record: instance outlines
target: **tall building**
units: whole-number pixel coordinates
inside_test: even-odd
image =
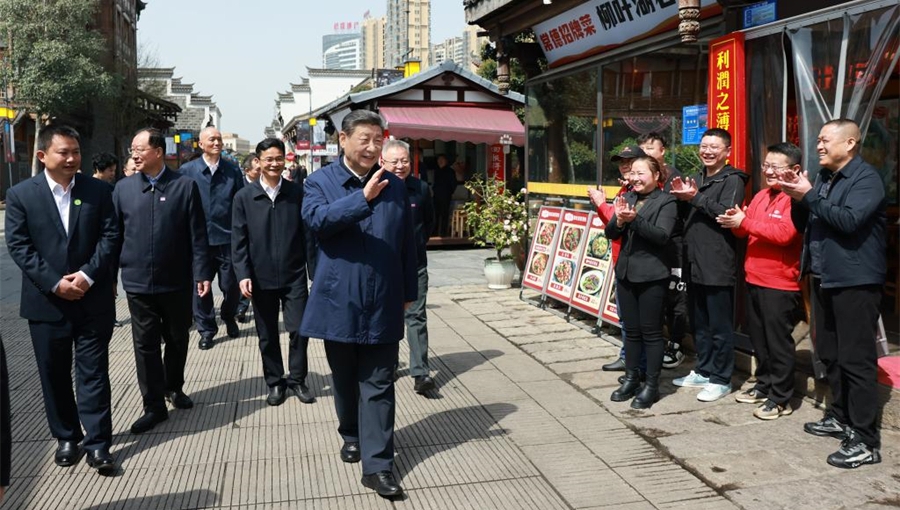
[[[450,38],[441,43],[436,44],[432,46],[431,55],[433,65],[438,65],[446,61],[452,61],[464,69],[475,72],[481,61],[481,47],[488,39],[477,35],[480,29],[476,26],[469,26],[464,29],[462,36]]]
[[[344,33],[328,34],[323,37],[323,68],[328,69],[345,69],[350,70],[361,69],[363,64],[362,43],[362,35],[358,32]]]
[[[365,16],[362,25],[362,37],[363,69],[381,69],[386,67],[384,50],[385,40],[385,16],[377,18]]]
[[[422,69],[429,67],[432,63],[430,56],[430,26],[431,22],[430,11],[430,0],[388,0],[384,39],[385,45],[384,55],[386,67],[394,67],[401,66],[407,59],[420,59]]]

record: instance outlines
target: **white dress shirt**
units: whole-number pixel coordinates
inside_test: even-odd
[[[210,163],[207,159],[205,153],[202,157],[205,164],[206,164],[210,171],[211,175],[214,175],[218,168],[221,159],[215,163]]]
[[[71,196],[75,183],[74,176],[68,185],[64,187],[52,179],[46,170],[44,173],[56,204],[58,213],[67,237],[69,233],[69,225],[70,211],[72,204]],[[82,271],[77,272],[88,282],[90,287],[95,282]],[[59,286],[59,281],[51,290],[55,292]],[[77,202],[76,207],[81,205]]]
[[[279,178],[278,184],[273,188],[267,185],[261,177],[260,183],[267,195],[274,204],[276,198],[282,186],[283,178]]]

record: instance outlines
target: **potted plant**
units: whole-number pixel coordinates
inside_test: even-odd
[[[496,289],[510,287],[516,268],[512,255],[508,253],[511,247],[525,242],[528,232],[527,212],[522,191],[513,193],[505,188],[504,182],[492,177],[485,179],[479,177],[466,183],[465,187],[473,195],[473,200],[465,205],[466,221],[470,238],[476,246],[484,247],[490,245],[496,250],[496,257],[485,259],[485,275],[488,280],[488,287]]]

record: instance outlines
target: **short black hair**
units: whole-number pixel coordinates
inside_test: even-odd
[[[800,164],[802,160],[802,152],[800,148],[792,143],[788,142],[782,142],[767,147],[767,152],[781,154],[786,156],[791,166]]]
[[[134,136],[136,136],[146,131],[149,135],[148,140],[148,145],[152,148],[161,148],[165,150],[165,136],[159,129],[153,128],[143,128],[137,131]]]
[[[256,156],[258,157],[265,151],[271,148],[278,148],[285,155],[285,144],[280,140],[276,138],[269,137],[264,139],[257,144],[255,151]]]
[[[119,161],[117,157],[110,153],[104,152],[95,155],[92,160],[92,165],[95,172],[103,171],[109,167],[115,165],[117,169],[119,165]]]
[[[342,119],[341,131],[348,135],[352,134],[356,127],[362,125],[367,125],[376,126],[380,128],[383,133],[385,127],[383,118],[378,114],[372,111],[363,109],[359,109],[351,112]]]
[[[732,146],[732,140],[731,136],[729,132],[723,129],[719,128],[712,128],[707,130],[703,133],[702,137],[709,137],[707,136],[717,137],[721,139],[725,142],[726,146]]]
[[[251,153],[244,157],[242,161],[241,168],[244,170],[248,170],[252,168],[252,164],[254,160],[258,158],[258,157],[255,153]]]
[[[54,136],[60,136],[73,139],[80,144],[80,135],[75,129],[67,125],[51,123],[42,128],[38,136],[38,141],[37,150],[42,151],[46,151],[50,146]]]
[[[656,131],[652,131],[646,134],[642,134],[636,139],[636,143],[639,145],[656,140],[659,141],[663,148],[667,148],[667,140],[664,135]]]

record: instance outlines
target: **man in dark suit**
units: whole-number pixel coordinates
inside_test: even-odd
[[[198,296],[206,296],[213,274],[208,262],[206,222],[197,185],[190,178],[166,168],[164,162],[165,138],[157,129],[143,129],[134,136],[130,152],[138,173],[118,182],[113,199],[123,240],[120,261],[122,284],[126,293],[132,320],[132,330],[138,381],[143,398],[144,414],[130,427],[133,434],[146,432],[168,418],[166,399],[177,409],[189,409],[194,405],[183,389],[192,313],[191,302],[194,288]],[[163,339],[165,343],[165,354],[161,352]]]
[[[8,190],[5,223],[8,252],[23,272],[20,315],[28,320],[51,434],[59,441],[54,460],[58,466],[74,466],[86,450],[88,464],[102,474],[111,474],[117,469],[109,450],[112,442],[111,399],[108,365],[108,351],[115,311],[112,269],[120,241],[109,185],[77,172],[81,164],[80,140],[77,132],[68,126],[50,125],[43,128],[38,136],[37,156],[45,168],[44,172]],[[72,382],[73,345],[76,380],[77,403]]]
[[[0,504],[2,504],[6,488],[10,485],[11,465],[11,447],[12,443],[11,432],[11,418],[8,373],[5,352],[2,341],[2,337],[0,337]]]
[[[199,134],[199,145],[203,152],[202,156],[182,166],[179,171],[197,183],[207,223],[209,263],[217,273],[219,286],[223,294],[220,315],[230,338],[237,338],[240,333],[236,320],[237,310],[240,295],[231,259],[231,236],[232,206],[235,194],[244,186],[245,177],[235,164],[221,156],[223,145],[222,136],[215,127],[207,127]],[[213,293],[194,297],[194,317],[201,339],[198,347],[203,350],[212,348],[218,329],[215,317]]]
[[[398,345],[403,336],[403,313],[417,297],[416,248],[408,195],[403,180],[377,167],[383,141],[384,123],[380,116],[368,110],[355,110],[343,118],[340,139],[343,153],[339,160],[311,174],[305,181],[302,215],[309,232],[317,237],[318,247],[314,281],[307,309],[301,324],[301,335],[324,339],[326,355],[332,371],[335,406],[339,421],[338,430],[345,442],[339,455],[344,462],[362,462],[362,484],[384,497],[399,497],[403,491],[392,474],[394,450],[393,439],[395,400],[393,375],[398,357]]]
[[[277,406],[284,402],[288,392],[296,395],[301,402],[310,403],[315,401],[306,384],[308,369],[307,349],[310,337],[300,336],[299,329],[308,296],[306,265],[307,261],[305,235],[301,217],[302,189],[298,184],[283,178],[285,148],[282,141],[268,137],[257,145],[256,150],[261,169],[259,180],[242,189],[235,197],[233,214],[232,255],[241,293],[252,300],[265,381],[269,389],[267,404]],[[278,321],[279,307],[283,312],[283,321],[289,336],[289,378],[285,380]]]
[[[418,299],[405,311],[406,335],[410,350],[409,365],[409,374],[414,378],[414,392],[423,395],[436,387],[431,375],[428,360],[428,335],[426,305],[426,300],[428,285],[428,275],[426,246],[435,222],[433,201],[428,185],[411,174],[409,144],[400,140],[389,140],[384,143],[382,151],[382,166],[403,180],[409,197],[416,241],[417,262]]]

